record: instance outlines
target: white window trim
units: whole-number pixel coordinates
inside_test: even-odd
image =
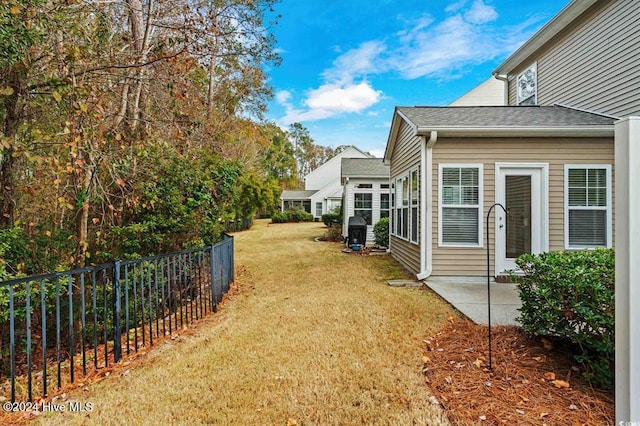
[[[401,191],[402,185],[398,182],[405,178],[408,179],[408,174],[404,173],[393,178],[394,186],[393,188],[394,194],[392,197],[395,202],[392,205],[390,211],[390,216],[392,216],[392,226],[390,232],[390,234],[396,238],[400,239],[404,241],[408,241],[408,238],[402,237],[401,233],[397,232],[396,228],[398,224],[397,217],[397,211],[403,208],[402,203],[402,194],[399,198],[397,193],[399,186]]]
[[[484,204],[484,189],[483,185],[484,175],[484,168],[482,163],[440,163],[438,166],[438,247],[457,248],[482,248],[484,243],[483,238],[483,220],[482,220]],[[443,242],[443,234],[442,230],[443,220],[442,210],[443,206],[442,199],[442,174],[444,168],[478,168],[478,244],[452,244]]]
[[[607,182],[606,191],[607,191],[606,200],[607,204],[605,208],[599,207],[585,207],[584,209],[590,210],[599,209],[606,211],[606,234],[607,242],[606,247],[609,248],[613,247],[613,240],[612,193],[612,173],[610,164],[565,164],[564,171],[564,181],[563,185],[564,195],[564,246],[566,250],[570,250],[593,249],[600,246],[574,245],[570,245],[569,240],[569,193],[568,189],[569,179],[569,169],[605,169]]]
[[[419,167],[415,167],[409,171],[409,195],[408,236],[409,241],[413,244],[419,245],[420,239],[420,193],[420,171]],[[415,241],[412,237],[413,235],[412,222],[413,224],[413,209],[414,211],[413,198],[414,189],[413,186],[413,174],[416,173],[417,178],[416,182],[418,187],[415,191],[417,195],[416,214],[416,225],[418,229],[416,231],[416,237]]]
[[[378,192],[379,208],[379,216],[378,220],[379,220],[383,217],[381,212],[385,211],[387,212],[389,219],[392,209],[393,209],[391,205],[391,194],[388,192],[384,192],[384,190]],[[388,197],[388,205],[386,209],[382,207],[382,201],[383,195],[387,195]]]
[[[520,78],[524,73],[530,70],[533,70],[535,77],[535,88],[533,96],[533,104],[527,104],[527,106],[531,106],[538,105],[537,92],[538,84],[537,61],[517,75],[516,80],[516,105],[521,105],[522,102],[531,97],[523,98],[525,99],[520,98],[520,89],[519,91]]]
[[[420,193],[418,193],[418,203],[417,207],[418,221],[418,240],[416,241],[411,240],[411,224],[412,200],[411,195],[412,191],[411,180],[411,176],[413,172],[418,172],[418,186],[420,191],[420,167],[414,167],[401,174],[400,174],[391,179],[394,184],[390,191],[397,191],[398,184],[398,180],[407,179],[409,192],[409,204],[405,207],[402,204],[402,198],[398,199],[397,192],[395,193],[395,197],[390,195],[390,207],[389,211],[390,223],[390,234],[394,237],[414,245],[420,246],[420,213],[421,209],[420,198]],[[407,222],[406,226],[407,232],[407,237],[404,237],[400,234],[396,233],[396,211],[401,208],[407,208]],[[393,198],[395,202],[395,205],[391,202]]]
[[[374,223],[374,207],[373,209],[374,201],[373,203],[374,197],[374,192],[370,189],[366,189],[362,190],[354,189],[353,196],[353,208],[354,216],[357,216],[356,211],[369,211],[371,216],[371,224],[367,224],[367,226],[372,226]],[[371,195],[371,207],[367,209],[368,208],[356,208],[356,195]]]

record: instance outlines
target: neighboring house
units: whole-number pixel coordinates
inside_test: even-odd
[[[496,275],[515,268],[514,259],[522,253],[613,246],[614,184],[614,123],[619,118],[640,113],[640,2],[633,0],[574,0],[493,72],[495,76],[508,84],[508,107],[433,107],[395,108],[384,161],[391,165],[391,182],[396,195],[392,206],[391,251],[393,256],[421,279],[438,275],[477,276],[486,275],[486,248],[491,247],[490,274]],[[506,204],[508,215],[496,208],[490,217],[488,231],[486,223],[487,212],[494,203]]]
[[[284,190],[281,195],[281,212],[295,207],[299,207],[310,213],[311,211],[311,204],[310,197],[317,191],[297,190]]]
[[[373,227],[381,218],[389,216],[390,208],[390,201],[389,166],[385,164],[382,159],[376,158],[357,159],[349,158],[342,158],[341,179],[344,190],[343,215],[343,224],[342,231],[345,238],[348,234],[348,218],[354,216],[359,216],[365,219],[367,223],[367,238],[366,245],[372,245],[374,241]]]
[[[501,106],[507,104],[507,100],[505,87],[505,82],[496,79],[492,77],[485,81],[450,104],[450,106]]]
[[[283,211],[292,205],[300,205],[304,207],[306,211],[313,214],[315,218],[320,218],[324,213],[333,212],[341,206],[342,198],[342,186],[340,181],[341,165],[342,158],[374,158],[370,155],[353,146],[349,146],[326,162],[305,176],[305,191],[284,190],[280,196]]]

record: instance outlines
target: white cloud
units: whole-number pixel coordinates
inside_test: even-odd
[[[497,19],[498,15],[496,11],[493,7],[485,5],[482,0],[475,0],[470,8],[464,15],[465,20],[471,23],[476,24],[481,24],[493,21]]]
[[[319,120],[327,118],[344,113],[359,113],[377,103],[382,95],[382,92],[376,90],[367,82],[362,82],[358,84],[345,83],[331,83],[325,84],[316,89],[310,90],[304,103],[307,108],[303,109],[287,108],[286,115],[281,121],[288,124],[295,122]]]
[[[468,62],[477,62],[488,59],[495,54],[493,50],[487,52],[483,45],[483,35],[474,29],[472,25],[464,21],[460,15],[455,15],[436,26],[431,32],[415,32],[403,47],[398,50],[399,54],[389,60],[392,65],[404,78],[413,79],[429,75],[442,77],[452,69]]]
[[[359,112],[376,103],[381,96],[381,92],[374,90],[366,81],[358,84],[340,85],[326,84],[317,89],[310,91],[306,104],[312,109],[342,112]]]
[[[453,3],[449,5],[444,10],[448,13],[456,12],[460,9],[466,4],[466,0],[461,0]]]
[[[333,67],[324,71],[323,76],[329,81],[352,81],[357,78],[373,73],[380,73],[382,64],[380,62],[380,55],[386,50],[386,46],[381,41],[369,41],[361,44],[358,48],[352,49],[337,57],[333,63]]]
[[[290,91],[286,90],[281,90],[276,93],[275,96],[276,101],[281,105],[286,106],[290,101],[292,97],[292,95]]]

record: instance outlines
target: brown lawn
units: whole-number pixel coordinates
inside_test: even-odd
[[[314,242],[324,231],[323,225],[316,223],[270,225],[267,221],[258,221],[250,231],[235,234],[237,286],[220,311],[177,338],[160,344],[145,355],[118,367],[109,377],[67,393],[64,401],[90,402],[94,407],[90,413],[50,413],[37,418],[44,424],[202,424],[274,425],[449,424],[440,405],[435,405],[422,373],[424,337],[441,330],[454,310],[428,290],[388,287],[386,280],[403,277],[403,272],[387,257],[366,257],[342,254],[340,244]]]

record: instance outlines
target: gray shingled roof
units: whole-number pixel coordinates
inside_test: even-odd
[[[354,158],[342,158],[341,171],[342,177],[388,177],[390,173],[390,166],[383,163],[383,159],[377,158],[356,159]]]
[[[307,199],[317,192],[317,190],[283,190],[282,195],[281,193],[280,199],[296,200]]]
[[[433,128],[446,127],[561,127],[586,126],[612,126],[615,120],[613,118],[560,106],[471,106],[449,107],[436,107],[418,106],[416,107],[397,107],[397,111],[404,115],[417,127],[429,127]]]

